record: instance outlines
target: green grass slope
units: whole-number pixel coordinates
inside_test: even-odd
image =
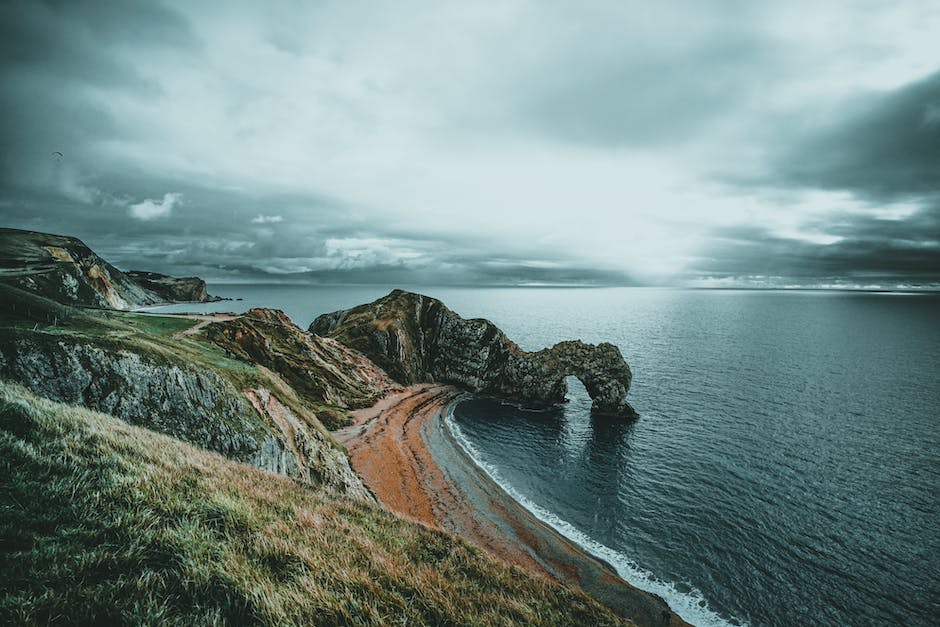
[[[97,412],[40,399],[20,386],[0,381],[0,624],[74,623],[256,624],[617,624],[620,620],[590,598],[505,565],[450,536],[394,517],[375,505],[336,498],[304,487],[288,478],[263,472]]]
[[[312,406],[278,375],[264,367],[228,356],[222,348],[205,340],[203,332],[179,336],[200,321],[195,319],[68,307],[0,283],[0,377],[23,384],[42,397],[104,411],[137,426],[145,427],[223,454],[232,459],[283,472],[343,492],[366,492],[349,468],[345,455],[323,426],[320,417],[334,419],[341,411],[328,406]],[[290,413],[289,417],[275,407],[254,407],[244,391],[262,390]]]

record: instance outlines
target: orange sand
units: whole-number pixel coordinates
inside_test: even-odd
[[[355,424],[335,433],[336,439],[347,447],[353,468],[379,500],[392,511],[423,524],[450,532],[508,562],[558,581],[581,588],[602,602],[642,625],[686,625],[659,598],[634,588],[622,579],[606,564],[590,555],[537,519],[512,499],[472,463],[441,428],[441,415],[460,394],[455,388],[436,384],[420,384],[390,395],[372,407],[352,413]]]

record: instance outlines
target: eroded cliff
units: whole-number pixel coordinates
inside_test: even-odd
[[[327,405],[344,409],[354,409],[370,406],[396,384],[384,371],[363,355],[330,338],[322,337],[305,332],[294,324],[282,311],[259,308],[250,310],[237,318],[211,323],[205,329],[206,338],[236,358],[266,367],[276,373],[294,388],[306,401],[315,405]],[[320,419],[330,428],[337,426],[338,419],[323,411]]]
[[[206,283],[203,279],[196,277],[187,277],[179,278],[153,272],[131,270],[125,273],[130,278],[139,285],[161,297],[164,301],[187,302],[208,302],[222,300],[208,294]]]
[[[372,498],[348,465],[348,459],[323,428],[318,419],[319,407],[311,407],[278,375],[260,366],[226,358],[221,350],[199,338],[178,334],[199,320],[111,312],[81,313],[5,286],[0,286],[0,378],[20,383],[47,398],[106,412],[127,422],[158,431],[237,460],[321,486],[330,491],[359,498]]]
[[[197,278],[178,279],[154,273],[124,273],[100,257],[78,238],[16,229],[0,228],[0,282],[16,287],[66,305],[118,309],[125,309],[171,301],[212,300],[205,290],[205,282]]]
[[[523,351],[492,323],[483,319],[464,319],[433,298],[400,290],[395,291],[372,303],[319,316],[308,328],[312,333],[333,338],[362,353],[382,368],[399,383],[440,382],[455,384],[474,392],[497,395],[535,407],[549,406],[563,401],[567,390],[566,376],[575,376],[583,382],[593,401],[593,410],[600,414],[631,418],[637,415],[626,400],[633,374],[617,347],[608,343],[593,345],[578,341],[561,342],[550,348],[534,352]]]

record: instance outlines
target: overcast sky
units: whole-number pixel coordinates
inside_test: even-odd
[[[192,2],[72,1],[0,3],[0,225],[77,235],[120,267],[228,279],[306,280],[393,283],[581,283],[717,285],[940,285],[940,3],[934,0],[583,2]]]

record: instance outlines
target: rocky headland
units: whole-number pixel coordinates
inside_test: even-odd
[[[219,297],[208,295],[206,282],[198,277],[185,277],[179,278],[153,272],[131,270],[125,273],[129,278],[142,287],[158,295],[166,302],[211,302],[223,300]]]
[[[231,356],[269,369],[285,380],[302,398],[316,406],[325,406],[344,409],[356,409],[370,406],[396,386],[395,382],[380,368],[368,358],[333,339],[308,333],[297,327],[282,311],[258,308],[232,319],[212,322],[205,327],[206,339],[222,348]],[[334,413],[323,411],[319,416],[328,427],[340,426]]]
[[[125,273],[104,260],[77,238],[17,229],[0,228],[0,282],[45,297],[62,304],[123,310],[139,307],[177,301],[207,301],[216,299],[207,294],[204,280],[196,278],[179,279],[154,273]]]
[[[581,380],[593,401],[593,411],[599,414],[630,418],[637,416],[626,400],[633,374],[617,347],[608,343],[593,345],[576,340],[560,342],[553,347],[533,352],[523,351],[490,321],[483,319],[464,319],[435,298],[395,289],[389,295],[368,304],[319,316],[309,327],[310,332],[335,339],[367,356],[399,383],[407,385],[425,382],[449,383],[476,393],[498,396],[532,407],[547,407],[564,401],[567,390],[566,376],[574,376]]]

